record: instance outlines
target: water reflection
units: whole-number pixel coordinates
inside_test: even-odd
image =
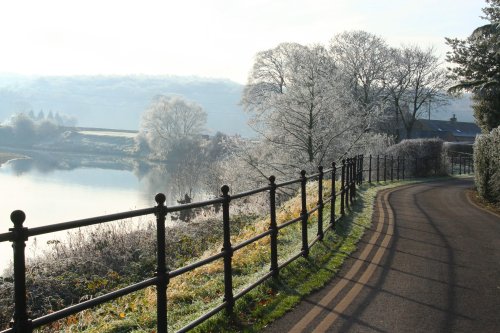
[[[180,165],[150,162],[118,157],[80,155],[31,153],[29,159],[21,159],[9,161],[0,167],[0,233],[6,232],[12,225],[9,218],[11,211],[18,209],[25,211],[27,218],[24,226],[33,227],[154,206],[154,195],[159,192],[165,193],[168,206],[175,205],[187,195],[193,201],[199,201],[213,197],[216,193],[210,192],[203,176],[207,174],[202,167],[195,165]],[[0,259],[0,275],[10,260],[12,251],[9,243],[0,243],[0,252],[5,254]],[[38,246],[56,238],[64,239],[65,233],[61,235],[49,235],[37,237]],[[34,251],[33,238],[27,244],[27,252]],[[175,220],[177,216],[169,216]],[[155,217],[148,217],[149,221]]]
[[[41,153],[31,153],[30,158],[12,160],[0,167],[0,173],[14,177],[29,178],[39,180],[43,178],[43,182],[74,184],[96,187],[96,191],[101,187],[135,190],[141,195],[144,201],[151,202],[155,194],[161,192],[166,194],[168,205],[176,204],[187,195],[193,200],[200,201],[216,195],[216,187],[207,188],[207,182],[203,180],[204,171],[202,166],[192,164],[158,163],[130,158],[107,156],[75,155],[54,153],[47,154]]]
[[[8,167],[18,176],[32,172],[37,172],[45,174],[60,170],[72,170],[80,168],[90,168],[114,170],[129,171],[134,170],[136,164],[134,160],[129,158],[122,158],[110,156],[94,155],[85,155],[61,153],[49,153],[29,152],[29,158],[12,160],[7,163]]]

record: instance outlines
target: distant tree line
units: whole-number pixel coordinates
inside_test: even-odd
[[[74,127],[77,123],[77,119],[76,117],[64,114],[60,114],[58,111],[54,113],[51,109],[46,116],[43,110],[39,111],[35,117],[35,111],[30,110],[27,115],[30,119],[36,122],[40,122],[47,121],[51,122],[59,126]]]
[[[6,124],[0,128],[0,136],[2,144],[10,144],[16,146],[30,146],[44,140],[57,137],[61,132],[60,127],[56,122],[45,118],[45,117],[38,119],[24,113],[20,113],[12,116]]]
[[[31,146],[42,141],[57,138],[62,132],[62,126],[75,126],[77,122],[75,117],[69,116],[58,112],[54,113],[50,110],[47,115],[41,109],[36,116],[33,110],[26,113],[18,113],[11,116],[0,128],[0,136],[2,144],[6,145],[23,146]]]

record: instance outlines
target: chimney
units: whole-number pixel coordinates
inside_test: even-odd
[[[452,118],[450,118],[450,122],[455,123],[457,122],[457,119],[455,114],[454,113]]]

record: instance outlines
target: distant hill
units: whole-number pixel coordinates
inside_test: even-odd
[[[174,94],[181,95],[200,104],[208,114],[208,128],[211,134],[219,131],[229,134],[238,133],[246,137],[255,135],[247,124],[248,117],[239,105],[243,86],[230,80],[189,77],[163,76],[78,76],[56,77],[33,77],[13,75],[0,75],[0,123],[14,113],[32,111],[36,114],[42,109],[46,115],[49,111],[75,116],[78,120],[78,126],[138,130],[142,113],[149,105],[154,96],[161,94]]]
[[[208,123],[209,135],[219,131],[229,134],[240,134],[246,137],[256,136],[247,124],[248,115],[244,113],[239,103],[243,86],[229,80],[192,77],[134,75],[128,76],[79,76],[57,77],[35,77],[0,74],[0,123],[14,113],[32,111],[37,115],[42,109],[46,115],[50,111],[77,117],[77,126],[136,130],[138,129],[142,113],[149,105],[154,96],[161,94],[179,94],[200,104],[208,114]],[[437,109],[431,104],[431,119],[448,120],[455,114],[459,121],[474,122],[469,95],[465,94],[462,98],[452,100],[449,105]],[[426,119],[429,115],[425,111],[420,117]]]

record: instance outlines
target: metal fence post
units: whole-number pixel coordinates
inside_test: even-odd
[[[341,196],[340,207],[340,211],[342,218],[345,214],[345,206],[344,202],[345,198],[345,160],[342,160],[341,175]]]
[[[345,191],[346,191],[344,199],[345,199],[345,206],[348,210],[349,209],[350,197],[350,171],[351,159],[349,158],[347,158],[346,163],[346,168],[345,187]]]
[[[168,276],[166,266],[166,240],[165,222],[167,211],[165,204],[166,198],[163,193],[159,193],[154,197],[157,204],[155,215],[156,215],[157,229],[157,266],[156,275],[158,279],[156,284],[157,292],[157,329],[158,333],[167,333],[167,298],[166,291],[167,293]]]
[[[358,159],[357,156],[351,159],[351,171],[350,173],[351,177],[351,181],[350,185],[351,187],[350,195],[350,199],[351,203],[352,203],[355,197],[356,193],[357,170]]]
[[[226,184],[221,187],[222,196],[224,200],[222,204],[223,212],[223,247],[221,251],[224,253],[224,300],[226,303],[226,314],[233,314],[234,302],[233,290],[232,275],[232,259],[233,251],[232,246],[230,240],[230,224],[229,205],[231,199],[229,193],[229,188]]]
[[[317,235],[319,238],[319,240],[322,240],[324,236],[323,227],[323,205],[324,207],[323,198],[323,176],[324,178],[323,170],[323,166],[319,166],[318,168],[319,172],[318,187],[318,228]]]
[[[359,178],[359,173],[358,175],[359,167],[359,162],[360,158],[359,155],[356,155],[353,159],[353,164],[352,168],[353,172],[353,182],[356,184],[358,184]]]
[[[308,218],[307,206],[306,195],[307,195],[306,190],[306,184],[307,180],[306,175],[306,171],[302,169],[301,173],[301,216],[302,246],[301,250],[304,257],[307,257],[309,253],[307,226]]]
[[[369,184],[371,184],[372,180],[372,156],[370,153],[369,158],[369,174],[368,172],[369,180]]]
[[[391,183],[394,179],[394,158],[392,154],[391,156],[391,173],[390,171],[391,179]]]
[[[400,158],[398,155],[397,160],[397,179],[399,182],[400,178]]]
[[[402,178],[404,181],[405,177],[405,159],[403,156],[402,161]]]
[[[274,278],[277,278],[279,273],[278,262],[277,238],[278,232],[276,217],[276,191],[275,176],[269,176],[270,188],[270,225],[269,229],[271,230],[270,236],[271,256],[271,265],[270,270],[272,273]]]
[[[358,162],[356,166],[357,184],[360,185],[361,185],[362,178],[363,174],[363,171],[361,166],[361,162],[362,160],[361,155],[358,155],[357,158],[357,162]]]
[[[332,179],[331,184],[332,188],[331,193],[331,198],[330,219],[330,224],[332,225],[332,229],[335,230],[336,226],[335,225],[335,214],[336,194],[336,163],[332,161]]]
[[[11,212],[10,218],[14,225],[14,228],[9,228],[9,231],[13,232],[13,238],[12,242],[14,265],[14,313],[11,325],[15,332],[21,333],[31,333],[32,329],[31,320],[28,316],[27,308],[26,291],[25,247],[25,243],[28,239],[27,232],[29,228],[22,227],[26,217],[25,212],[18,210]]]
[[[387,157],[388,156],[384,155],[384,182],[386,182],[387,178]]]
[[[377,155],[377,163],[376,178],[377,184],[380,180],[379,174],[380,172],[380,157],[381,156]]]
[[[359,183],[360,185],[363,184],[364,180],[366,179],[364,175],[364,155],[360,155],[360,181]]]
[[[459,155],[459,175],[462,175],[462,155]]]

